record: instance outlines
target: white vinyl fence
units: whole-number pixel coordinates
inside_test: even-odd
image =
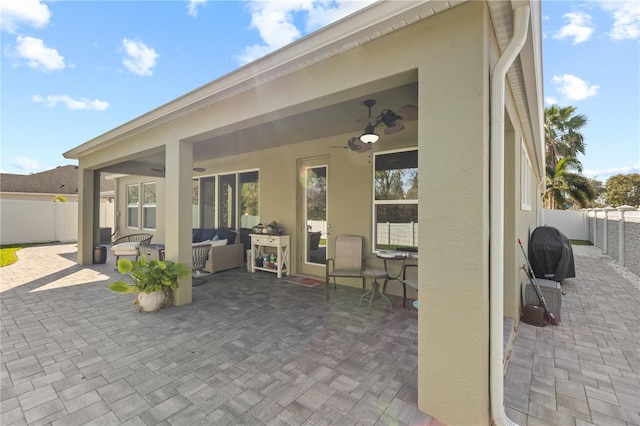
[[[543,210],[543,224],[557,228],[570,239],[590,241],[597,248],[636,275],[640,277],[640,211],[628,206],[615,208],[592,209],[579,211]]]
[[[0,199],[0,244],[4,244],[44,242],[77,242],[78,220],[78,202],[63,202],[22,200]],[[114,220],[114,209],[112,203],[100,203],[100,228],[113,228]]]
[[[589,239],[589,221],[585,211],[552,210],[548,209],[543,210],[542,224],[554,227],[561,231],[566,236],[570,239],[588,241]]]

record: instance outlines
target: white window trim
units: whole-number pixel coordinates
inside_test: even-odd
[[[127,229],[140,229],[140,188],[139,184],[125,184],[125,190],[127,199],[126,214],[125,220]],[[134,204],[135,203],[129,203],[129,188],[138,186],[138,202]],[[137,214],[138,226],[130,226],[130,218],[131,216],[129,212],[131,208],[137,208]]]
[[[521,210],[528,211],[532,211],[532,188],[531,190],[532,182],[532,166],[523,140],[521,137],[521,150],[520,173],[520,188]]]
[[[397,205],[401,204],[410,205],[419,205],[419,199],[399,200],[376,200],[375,189],[375,184],[376,172],[375,168],[377,156],[402,152],[418,151],[418,146],[415,147],[410,147],[384,151],[374,153],[372,165],[372,173],[371,177],[372,187],[372,205],[371,218],[372,222],[371,235],[370,237],[372,242],[371,249],[373,254],[383,252],[384,250],[376,248],[377,229],[376,216],[376,205],[393,204]]]
[[[141,209],[140,221],[142,229],[147,230],[156,230],[156,228],[145,227],[146,224],[144,223],[145,215],[144,213],[145,209],[153,207],[155,211],[156,218],[155,219],[157,225],[157,182],[145,182],[141,184],[141,195],[140,199]],[[145,204],[145,187],[150,185],[156,185],[156,203],[150,204]]]

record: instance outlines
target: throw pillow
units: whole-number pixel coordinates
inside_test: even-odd
[[[215,239],[210,242],[212,248],[213,247],[223,246],[227,245],[228,241],[229,240],[224,239],[220,239],[216,240]]]

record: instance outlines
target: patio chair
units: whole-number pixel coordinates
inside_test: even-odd
[[[204,270],[208,257],[209,251],[211,246],[208,242],[206,243],[197,243],[193,244],[192,249],[192,286],[195,286],[203,284],[206,282],[206,276],[210,275],[210,273]]]
[[[408,286],[412,288],[418,292],[418,282],[417,278],[413,279],[414,278],[408,278],[406,273],[408,268],[412,267],[417,268],[418,264],[404,264],[402,270],[402,278],[398,280],[402,283],[403,287],[403,308],[407,307],[406,306],[406,287]]]
[[[325,283],[325,299],[329,301],[329,292],[330,278],[333,278],[334,288],[337,289],[335,278],[340,277],[360,278],[362,282],[363,293],[365,289],[365,278],[363,274],[365,264],[363,254],[363,236],[344,235],[336,237],[335,242],[334,257],[327,259],[325,267],[326,278]]]
[[[111,249],[116,257],[116,265],[120,256],[135,256],[136,261],[140,255],[139,245],[146,245],[150,244],[153,234],[140,233],[138,234],[130,234],[113,240]]]

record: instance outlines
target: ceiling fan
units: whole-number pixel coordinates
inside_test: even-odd
[[[362,103],[368,108],[369,113],[367,118],[359,119],[359,121],[368,123],[359,139],[364,143],[371,144],[376,142],[380,138],[375,132],[375,128],[381,124],[385,124],[384,134],[388,135],[396,133],[404,129],[404,124],[397,122],[401,120],[413,120],[417,119],[417,107],[413,105],[405,105],[401,107],[395,112],[390,109],[383,109],[377,117],[372,118],[371,113],[371,108],[376,105],[375,99],[367,99]]]
[[[196,172],[203,172],[207,169],[199,167],[195,167],[195,168],[191,169]],[[151,170],[164,173],[166,170],[166,168],[151,168]]]
[[[372,150],[372,145],[361,141],[358,137],[353,137],[347,141],[347,146],[331,146],[331,148],[347,148],[353,151],[360,153],[366,152]]]

